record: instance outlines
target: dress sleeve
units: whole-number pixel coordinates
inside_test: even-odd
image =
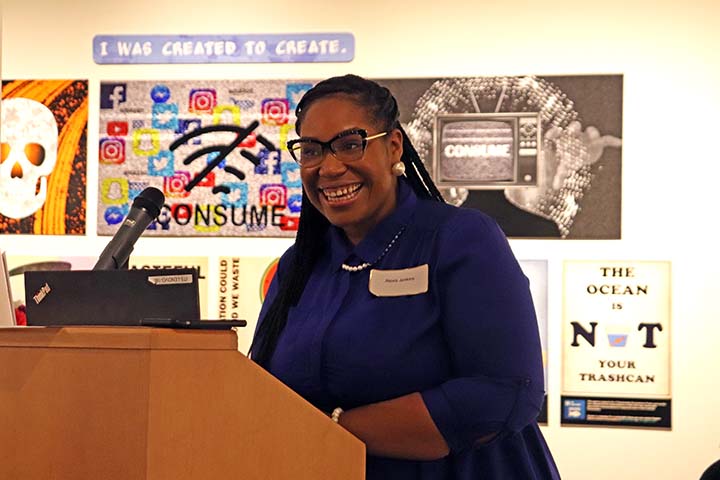
[[[519,431],[535,420],[542,404],[544,390],[541,349],[537,323],[528,282],[512,252],[505,236],[494,221],[478,212],[460,211],[438,233],[437,267],[433,278],[441,311],[442,328],[451,354],[452,378],[437,387],[421,392],[430,414],[452,451],[462,451],[473,447],[481,437],[494,433],[499,437]]]

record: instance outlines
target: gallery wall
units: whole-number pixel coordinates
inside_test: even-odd
[[[2,79],[79,79],[88,81],[88,112],[85,234],[73,235],[2,234],[0,246],[11,257],[97,257],[110,238],[98,235],[100,82],[155,80],[264,80],[317,79],[350,72],[377,79],[454,77],[622,75],[622,137],[621,234],[618,239],[510,239],[518,259],[547,261],[548,421],[542,428],[565,479],[643,478],[698,478],[705,467],[720,456],[720,383],[714,371],[719,364],[720,315],[715,202],[720,168],[715,112],[720,108],[720,59],[718,55],[720,6],[710,1],[631,3],[612,0],[594,5],[565,1],[511,3],[495,1],[397,2],[393,4],[376,0],[334,6],[315,0],[303,3],[271,0],[259,4],[214,0],[195,2],[126,0],[122,2],[80,0],[73,2],[2,0]],[[560,396],[562,379],[564,262],[576,260],[607,261],[666,261],[671,263],[672,350],[671,355],[672,429],[560,426]],[[355,36],[355,57],[350,63],[278,63],[179,65],[97,65],[93,60],[93,36],[104,34],[262,34],[266,33],[348,32]],[[135,257],[208,257],[207,278],[218,279],[221,257],[275,258],[293,242],[290,238],[147,238],[138,241]],[[209,312],[218,312],[219,296],[211,291],[206,300]],[[606,198],[608,205],[618,204],[618,198]],[[249,342],[250,330],[240,341]],[[605,199],[594,197],[595,207]]]

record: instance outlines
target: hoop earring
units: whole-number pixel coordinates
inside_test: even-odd
[[[404,175],[405,171],[405,166],[403,162],[401,161],[397,161],[399,162],[394,163],[391,168],[392,174],[397,177]]]

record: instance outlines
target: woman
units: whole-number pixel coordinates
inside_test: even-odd
[[[356,76],[349,75],[321,81],[302,98],[296,110],[298,139],[288,142],[288,149],[299,164],[304,191],[300,225],[295,243],[283,256],[263,307],[251,354],[254,360],[367,444],[367,479],[536,479],[560,478],[535,420],[543,399],[541,348],[528,284],[501,230],[486,214],[445,205],[401,126],[396,100],[386,88]]]

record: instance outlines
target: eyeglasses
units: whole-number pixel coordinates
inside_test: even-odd
[[[362,158],[368,141],[387,135],[389,132],[382,132],[368,137],[367,131],[363,129],[352,129],[340,133],[325,143],[315,139],[303,138],[292,140],[287,143],[287,147],[294,160],[302,167],[309,168],[317,166],[321,163],[324,156],[325,149],[327,149],[339,160],[344,163],[354,162]]]

